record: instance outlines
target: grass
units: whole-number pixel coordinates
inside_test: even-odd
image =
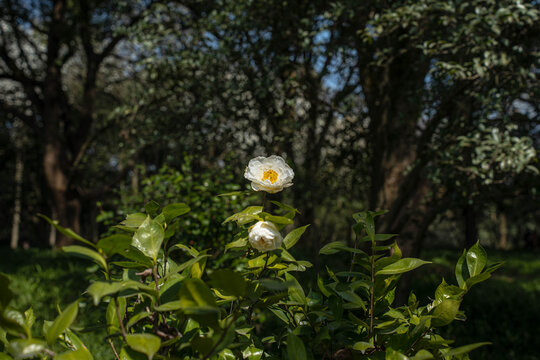
[[[81,297],[85,300],[90,299],[82,294],[88,286],[89,279],[93,277],[92,271],[96,270],[90,262],[68,256],[63,253],[40,249],[20,250],[0,249],[0,272],[7,274],[11,279],[10,287],[16,295],[11,304],[18,311],[24,311],[32,307],[37,320],[33,328],[33,334],[41,335],[41,328],[44,320],[54,320],[58,314],[58,307],[63,309],[70,303]],[[99,328],[95,331],[79,334],[83,341],[89,348],[95,359],[106,360],[115,359],[104,339],[106,334],[103,328]],[[74,326],[82,328],[90,326],[94,327],[103,325],[102,311],[96,311],[93,303],[82,301],[79,314]]]
[[[468,317],[466,322],[455,321],[449,326],[441,330],[442,335],[450,339],[454,339],[457,346],[476,342],[489,341],[494,344],[474,351],[471,355],[471,359],[540,360],[540,354],[535,344],[537,340],[540,321],[540,255],[529,252],[505,252],[488,250],[489,262],[502,261],[507,262],[489,280],[476,286],[466,295],[461,308]],[[0,271],[9,275],[12,281],[10,286],[17,295],[12,304],[17,309],[23,311],[32,306],[38,319],[33,332],[38,333],[44,320],[53,320],[58,314],[57,306],[63,307],[80,297],[89,300],[83,294],[97,269],[90,262],[67,256],[62,253],[36,249],[14,251],[3,248],[0,252]],[[432,296],[442,277],[449,283],[456,283],[453,268],[461,252],[445,250],[428,250],[421,257],[435,263],[415,271],[412,284],[413,290],[422,304],[426,304]],[[96,311],[94,304],[84,302],[76,324],[82,328],[86,326],[98,327],[97,332],[83,333],[81,336],[97,360],[113,360],[113,356],[105,340],[106,335],[102,327],[104,310]]]

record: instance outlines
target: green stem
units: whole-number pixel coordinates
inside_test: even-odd
[[[370,333],[369,331],[370,337],[373,336],[374,310],[374,294],[375,278],[374,271],[375,253],[374,248],[375,246],[375,242],[372,242],[372,246],[371,263],[371,279],[370,300]]]
[[[265,263],[260,273],[258,274],[257,279],[257,280],[261,277],[263,272],[265,271],[263,270],[266,270],[268,263],[270,254],[271,253],[267,252],[267,257],[266,255]]]
[[[116,294],[113,298],[115,309],[116,314],[122,334],[124,341],[126,341],[126,331],[124,326],[122,316],[121,318],[118,302],[117,296]],[[105,276],[107,281],[111,281],[110,271],[110,267],[108,262],[106,262],[106,271]],[[111,345],[115,351],[114,346],[111,342]]]
[[[120,358],[115,347],[111,338],[108,339],[108,340],[111,347],[114,353],[117,360],[120,360]]]
[[[208,353],[204,356],[202,360],[204,360],[209,359],[209,358],[224,339],[227,333],[230,328],[234,323],[238,317],[238,313],[236,311],[231,321],[226,327],[220,337],[216,343]]]
[[[267,193],[265,192],[263,192],[262,207],[262,212],[265,212],[267,203]]]
[[[115,294],[114,301],[115,305],[115,309],[117,317],[124,341],[126,341],[126,333],[127,335],[123,322],[123,320],[120,314],[120,310],[119,308],[117,296]]]
[[[296,326],[294,327],[298,327],[298,324],[294,316],[291,312],[287,305],[285,305],[286,312],[288,313],[292,320],[294,325]]]
[[[429,332],[429,329],[428,329],[419,336],[413,343],[407,351],[406,354],[409,355],[414,349],[414,348],[419,341]]]
[[[356,254],[356,252],[355,252],[352,254],[352,258],[350,267],[349,272],[351,272],[353,271]],[[355,251],[357,249],[357,244],[358,236],[357,234],[354,243],[354,247]],[[347,282],[349,282],[351,276],[348,276],[347,278]]]

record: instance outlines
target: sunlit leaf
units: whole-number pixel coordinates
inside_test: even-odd
[[[431,263],[431,262],[418,259],[414,258],[403,258],[385,267],[377,272],[376,275],[390,275],[399,274],[410,271],[419,267],[425,264]]]
[[[66,246],[62,247],[62,251],[63,251],[69,254],[92,260],[102,267],[105,271],[107,269],[107,265],[106,261],[101,254],[91,249],[82,246],[76,245],[72,245],[70,246]]]
[[[45,336],[48,344],[52,345],[65,330],[72,324],[76,317],[78,312],[78,307],[79,301],[75,301],[66,307],[62,313],[57,317],[47,331]]]
[[[305,225],[307,226],[300,227],[295,229],[288,233],[284,239],[283,240],[283,246],[287,249],[289,249],[293,247],[298,241],[309,225]]]
[[[42,214],[38,214],[38,216],[44,219],[50,224],[54,227],[62,234],[68,237],[81,242],[92,247],[96,249],[97,248],[95,244],[77,234],[72,230],[68,228],[65,228],[59,225],[57,220],[52,220],[48,217]]]
[[[164,238],[164,230],[162,226],[148,216],[135,233],[133,237],[131,245],[138,249],[147,256],[152,259],[156,263],[158,254]]]
[[[479,275],[484,268],[487,262],[487,255],[485,251],[478,241],[477,243],[470,248],[467,252],[466,256],[467,266],[470,276],[471,277],[475,277],[473,276]]]
[[[126,337],[126,341],[129,346],[134,350],[146,354],[149,360],[152,359],[159,349],[161,345],[161,339],[157,336],[150,334],[127,334]]]

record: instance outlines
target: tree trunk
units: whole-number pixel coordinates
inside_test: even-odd
[[[507,229],[507,219],[506,215],[503,211],[499,211],[499,232],[500,236],[499,243],[499,248],[505,250],[509,249],[508,248]]]
[[[465,226],[464,239],[464,247],[468,249],[469,248],[474,245],[478,238],[477,215],[473,205],[467,204],[463,208],[463,214]]]
[[[69,181],[68,174],[66,140],[62,137],[66,115],[65,100],[62,88],[62,78],[60,52],[62,45],[63,21],[65,9],[65,0],[54,0],[53,9],[48,37],[47,50],[46,75],[43,90],[43,115],[45,146],[43,165],[45,177],[52,201],[52,211],[61,226],[72,228],[76,232],[80,232],[79,217],[80,207],[76,201],[69,200]],[[61,247],[70,242],[70,238],[60,235],[55,243]]]
[[[56,246],[57,238],[57,232],[55,227],[51,225],[50,228],[49,236],[48,241],[50,247],[53,248]],[[54,210],[54,206],[53,208],[53,212],[51,218],[53,219],[57,219],[57,216]]]
[[[16,249],[18,247],[19,239],[20,222],[21,218],[22,186],[23,178],[24,164],[22,156],[22,151],[20,143],[16,146],[17,150],[16,158],[15,177],[14,176],[15,184],[15,196],[13,218],[12,226],[11,239],[10,245],[12,249]]]
[[[387,214],[377,219],[377,232],[399,234],[398,243],[405,257],[418,256],[421,250],[424,234],[436,215],[436,209],[432,207],[429,183],[424,174],[427,163],[425,153],[430,137],[429,129],[419,135],[418,124],[421,117],[422,101],[418,89],[422,89],[429,64],[417,61],[421,57],[414,49],[406,53],[397,55],[384,65],[361,64],[360,69],[363,89],[368,107],[370,122],[369,126],[370,140],[369,146],[371,159],[369,204],[372,210],[390,210]],[[410,277],[404,276],[396,293],[396,303],[400,304],[406,301],[410,286]],[[365,59],[373,59],[368,55]]]
[[[372,210],[389,210],[388,214],[377,220],[377,232],[400,233],[400,245],[405,244],[404,255],[409,256],[418,251],[417,241],[422,231],[424,220],[429,210],[426,198],[429,192],[427,183],[422,175],[426,162],[421,159],[421,146],[417,132],[417,126],[421,111],[421,103],[417,90],[422,87],[428,64],[416,64],[416,68],[409,66],[417,61],[418,53],[412,51],[401,55],[384,65],[368,65],[361,68],[363,82],[362,84],[369,110],[370,121],[369,125],[371,160],[369,205]]]

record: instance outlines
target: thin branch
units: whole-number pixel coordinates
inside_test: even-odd
[[[121,358],[120,358],[114,345],[111,338],[108,338],[109,343],[114,353],[117,360],[121,360]]]
[[[114,36],[104,48],[101,53],[97,54],[96,62],[99,64],[113,51],[117,44],[127,36],[125,33]],[[138,22],[142,20],[147,12],[156,2],[156,0],[151,0],[148,5],[130,20],[128,24],[125,25],[126,28],[130,28],[137,24]]]
[[[370,300],[370,320],[369,337],[373,336],[374,316],[374,295],[375,277],[374,273],[375,251],[375,242],[372,242],[372,246],[371,263],[371,279]]]
[[[124,326],[122,317],[121,317],[119,308],[117,296],[114,297],[115,309],[117,317],[124,341],[126,341],[126,331]]]

